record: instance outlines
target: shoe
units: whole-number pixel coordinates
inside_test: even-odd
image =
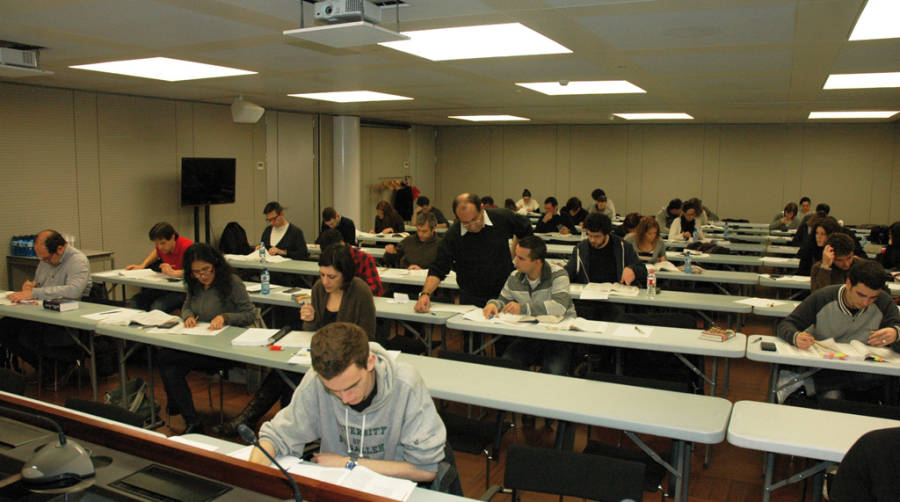
[[[198,422],[196,423],[192,423],[187,425],[181,435],[194,434],[205,434],[205,430],[204,426],[202,422]]]

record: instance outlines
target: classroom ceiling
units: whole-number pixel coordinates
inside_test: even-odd
[[[270,109],[357,115],[365,119],[437,125],[466,124],[447,115],[512,114],[530,118],[532,124],[604,124],[613,122],[611,114],[621,112],[687,112],[700,123],[770,123],[805,122],[810,110],[900,110],[900,89],[822,90],[828,74],[900,71],[900,39],[848,42],[848,38],[866,0],[406,0],[400,11],[400,31],[460,26],[519,22],[571,49],[572,54],[435,62],[376,45],[340,50],[284,36],[282,31],[301,27],[299,0],[0,0],[0,40],[44,47],[40,65],[54,75],[1,80],[47,86],[228,104],[238,95]],[[70,69],[69,65],[162,56],[257,71],[256,75],[177,82],[168,82]],[[647,90],[646,94],[547,96],[514,85],[517,81],[627,80]],[[413,97],[411,101],[352,104],[335,104],[288,97],[288,93],[365,89]],[[386,8],[382,26],[395,30],[393,7]],[[305,3],[306,28],[312,25],[313,5]]]

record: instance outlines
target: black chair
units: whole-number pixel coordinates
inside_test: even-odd
[[[65,407],[107,419],[123,423],[137,427],[143,427],[144,423],[144,418],[140,415],[136,414],[116,405],[109,404],[69,397],[66,400]]]
[[[449,441],[446,441],[444,449],[445,458],[439,463],[435,478],[429,487],[432,490],[459,496],[464,496],[454,455]]]
[[[5,368],[0,368],[0,390],[11,393],[20,395],[24,395],[26,382],[25,376]]]
[[[480,499],[487,502],[501,491],[512,493],[511,502],[517,502],[517,490],[523,490],[584,498],[602,502],[641,501],[643,494],[644,463],[596,455],[518,445],[508,448],[503,487],[493,485]]]
[[[506,411],[498,410],[492,420],[483,420],[453,413],[446,411],[439,411],[447,430],[448,442],[458,450],[467,453],[485,456],[485,487],[490,487],[490,461],[499,458],[500,445],[503,435],[514,426],[505,420]],[[439,354],[439,358],[475,364],[481,364],[523,370],[527,369],[518,362],[501,358],[442,350]]]

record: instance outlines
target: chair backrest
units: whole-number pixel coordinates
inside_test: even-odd
[[[644,463],[594,455],[520,445],[511,445],[508,450],[503,484],[508,488],[578,497],[605,502],[638,501],[643,500],[643,480],[645,468]]]
[[[65,407],[111,420],[120,422],[137,427],[142,427],[144,424],[144,417],[138,414],[129,411],[119,406],[115,405],[69,397],[66,400]]]
[[[454,352],[446,350],[441,350],[438,355],[439,358],[475,364],[481,364],[513,369],[528,370],[523,364],[517,361],[497,357],[482,355],[477,355],[460,352]]]
[[[24,395],[26,382],[25,376],[5,368],[0,368],[0,390],[11,393],[20,395]]]

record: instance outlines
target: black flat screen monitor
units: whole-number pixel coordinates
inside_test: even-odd
[[[212,204],[226,204],[235,202],[235,180],[236,158],[217,158],[183,157],[182,162],[181,193],[182,206],[190,206]]]

